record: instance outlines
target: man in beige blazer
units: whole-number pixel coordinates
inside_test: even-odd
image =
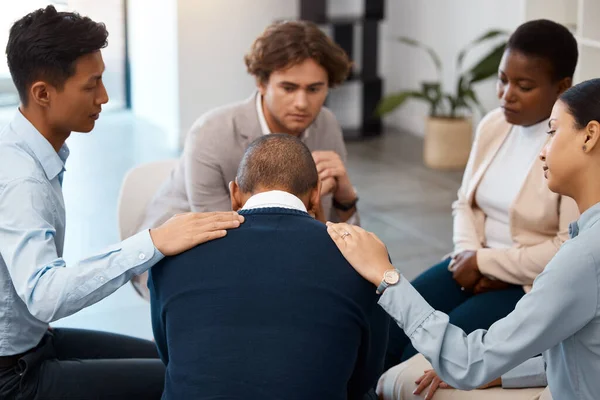
[[[167,182],[163,185],[149,205],[140,228],[154,226],[175,214],[191,211],[217,211],[230,209],[229,182],[235,178],[238,166],[248,144],[262,135],[272,133],[288,133],[299,137],[313,153],[323,186],[323,218],[344,221],[355,215],[357,196],[345,169],[346,152],[341,129],[333,114],[323,105],[329,89],[343,82],[349,73],[351,65],[344,51],[330,39],[314,24],[300,21],[289,21],[270,25],[255,42],[245,60],[249,73],[256,78],[258,91],[244,101],[210,111],[198,119],[187,136],[183,155]]]
[[[244,101],[210,111],[198,119],[187,136],[183,154],[169,178],[159,190],[147,208],[139,229],[153,227],[177,214],[192,211],[225,211],[231,208],[229,185],[235,178],[239,164],[248,145],[262,135],[273,133],[286,133],[297,136],[312,151],[321,181],[321,204],[310,212],[320,220],[346,221],[358,224],[356,205],[358,198],[345,169],[346,152],[341,129],[332,112],[323,106],[329,89],[343,82],[350,72],[351,64],[345,52],[312,23],[300,21],[287,21],[270,25],[254,43],[245,58],[248,72],[255,77],[258,90]],[[136,288],[145,298],[147,294],[146,276],[140,276]]]

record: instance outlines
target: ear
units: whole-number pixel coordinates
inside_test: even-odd
[[[584,143],[583,148],[585,153],[588,153],[598,146],[600,135],[600,122],[593,120],[589,122],[584,131]]]
[[[256,85],[259,92],[260,92],[261,96],[265,96],[266,92],[267,82],[263,81],[258,77],[256,77]]]
[[[310,196],[309,200],[312,207],[313,206],[320,207],[321,203],[320,188],[320,183],[319,186],[315,188],[311,189]]]
[[[240,210],[243,206],[243,202],[241,194],[241,191],[237,183],[237,181],[231,181],[229,184],[232,211],[236,211]]]
[[[30,98],[30,102],[32,102],[42,107],[46,108],[50,106],[51,91],[53,91],[53,88],[49,86],[46,82],[38,81],[33,83],[29,91]]]
[[[311,193],[310,208],[308,209],[308,213],[316,220],[317,220],[323,223],[326,223],[326,217],[321,203],[319,199],[315,199],[313,196],[313,193]]]
[[[571,77],[568,77],[561,79],[558,84],[558,95],[560,95],[572,86],[572,79]]]
[[[320,178],[318,181],[318,185],[310,191],[309,198],[308,210],[312,215],[316,214],[319,210],[321,206],[321,194],[320,196],[321,188],[322,184]]]

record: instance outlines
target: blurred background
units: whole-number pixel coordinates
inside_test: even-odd
[[[387,244],[394,262],[410,279],[452,250],[451,204],[455,199],[474,129],[483,114],[498,106],[495,91],[497,65],[504,41],[517,26],[530,19],[547,18],[565,25],[576,35],[581,51],[574,83],[599,76],[600,54],[600,0],[184,0],[4,0],[0,9],[0,44],[4,50],[12,23],[27,13],[52,3],[60,10],[76,11],[106,24],[109,31],[109,45],[103,52],[106,68],[104,81],[111,98],[93,132],[73,135],[67,141],[71,151],[64,180],[64,194],[67,210],[67,229],[64,256],[68,264],[119,240],[117,206],[122,180],[128,170],[141,163],[177,157],[188,129],[201,114],[215,107],[247,98],[255,88],[254,80],[246,73],[243,58],[253,41],[270,22],[285,19],[309,19],[315,21],[347,51],[356,65],[352,76],[344,85],[331,91],[327,103],[343,126],[348,146],[348,171],[360,197],[359,208],[363,226],[379,235]],[[127,285],[108,298],[79,313],[53,324],[113,331],[151,339],[149,306]],[[5,126],[16,110],[18,100],[2,50],[0,65],[0,126]],[[405,91],[423,91],[431,100],[445,93],[466,105],[454,114],[449,105],[432,116],[432,101],[414,101]],[[431,127],[432,117],[450,117],[441,137]],[[424,135],[431,135],[430,146],[424,149]]]

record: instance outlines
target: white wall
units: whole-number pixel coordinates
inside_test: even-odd
[[[83,15],[88,16],[96,21],[100,21],[105,24],[109,33],[108,40],[109,46],[101,50],[106,68],[103,75],[103,81],[109,95],[109,102],[104,107],[105,110],[112,109],[120,109],[125,107],[125,85],[124,62],[125,41],[124,4],[124,0],[104,0],[100,3],[95,0],[68,0],[68,10],[74,10]]]
[[[569,28],[574,29],[577,23],[578,0],[527,0],[523,2],[524,14],[528,20],[542,18],[553,20],[566,26]]]
[[[381,30],[381,72],[384,78],[384,88],[386,94],[404,89],[417,88],[422,80],[437,80],[436,71],[429,57],[424,51],[406,46],[394,41],[395,36],[408,36],[430,45],[440,56],[444,67],[442,81],[446,89],[453,89],[456,82],[455,60],[458,53],[465,45],[489,29],[495,28],[513,31],[522,21],[522,0],[426,0],[408,0],[394,1],[386,1],[386,17]],[[384,123],[422,136],[428,108],[424,103],[412,101],[385,118]],[[486,109],[493,109],[497,105],[493,80],[478,85],[476,90]],[[483,47],[465,60],[466,67],[489,48]]]
[[[203,113],[215,107],[244,99],[251,93],[255,86],[253,79],[246,73],[243,57],[256,37],[275,19],[298,18],[299,0],[163,0],[161,7],[148,7],[144,0],[130,0],[129,14],[130,22],[129,28],[133,110],[140,116],[148,119],[167,131],[175,144],[180,143],[195,120]],[[428,57],[424,52],[401,45],[392,39],[397,36],[406,35],[429,44],[438,52],[444,65],[443,83],[448,89],[455,86],[455,61],[457,53],[470,41],[491,28],[498,28],[512,31],[522,22],[523,0],[387,0],[385,18],[380,28],[380,73],[384,80],[385,93],[416,87],[423,79],[436,79],[435,70]],[[332,92],[330,104],[343,126],[353,127],[359,123],[360,90],[358,84],[352,84]],[[412,102],[384,119],[387,125],[422,135],[427,108],[424,104]],[[329,0],[329,15],[356,15],[362,13],[362,0]],[[478,85],[477,92],[488,110],[497,105],[492,81]],[[486,48],[482,47],[466,60],[465,66],[475,60]]]
[[[131,83],[131,92],[132,110],[138,116],[147,120],[162,129],[169,137],[169,143],[174,147],[178,145],[179,131],[179,92],[180,88],[178,71],[177,32],[177,0],[161,0],[161,7],[150,6],[147,0],[128,0],[128,30]]]
[[[136,115],[149,120],[169,133],[173,144],[181,144],[194,121],[202,114],[216,107],[245,99],[255,88],[254,78],[247,74],[243,59],[256,37],[260,35],[266,26],[278,19],[297,19],[299,15],[299,0],[212,0],[208,1],[188,0],[166,0],[162,8],[150,8],[141,0],[130,0],[129,11],[129,38],[132,84],[132,107]],[[353,127],[359,124],[360,89],[356,83],[332,92],[330,105],[344,126]],[[362,0],[330,0],[328,14],[334,16],[362,14]],[[357,39],[356,57],[360,58],[359,41]]]
[[[208,1],[186,0],[179,0],[178,18],[179,22],[178,32],[179,38],[179,83],[180,129],[182,139],[195,120],[202,114],[215,107],[247,98],[255,88],[255,83],[251,76],[247,74],[243,58],[248,51],[255,38],[261,34],[266,26],[278,19],[294,19],[298,18],[299,6],[297,0],[212,0]]]

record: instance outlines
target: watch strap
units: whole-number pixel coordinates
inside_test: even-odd
[[[356,206],[357,203],[359,198],[358,199],[358,195],[353,201],[346,203],[342,203],[338,202],[335,198],[333,198],[333,202],[332,204],[334,208],[344,211],[349,211]]]
[[[383,279],[378,287],[377,286],[376,293],[379,294],[383,294],[383,293],[389,286],[389,284]]]

